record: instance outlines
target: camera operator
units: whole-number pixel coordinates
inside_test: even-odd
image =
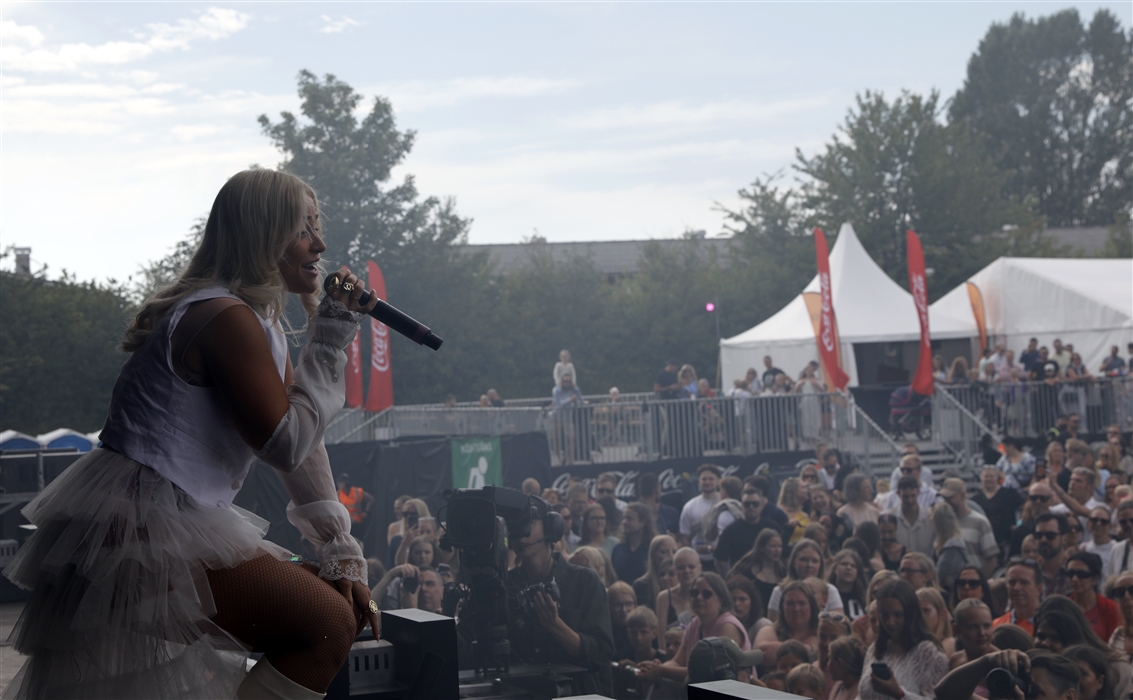
[[[516,556],[516,567],[507,573],[508,588],[522,589],[554,579],[560,591],[560,599],[557,603],[548,593],[541,591],[530,593],[535,619],[512,619],[508,635],[513,653],[519,661],[530,663],[568,663],[587,668],[577,693],[609,694],[611,689],[611,664],[613,657],[613,641],[606,589],[592,570],[570,564],[558,553],[552,551],[552,544],[544,536],[544,522],[550,510],[541,499],[531,498],[540,517],[531,519],[530,533],[520,538],[511,538],[511,547]]]
[[[371,598],[381,602],[381,609],[388,610],[415,608],[437,613],[441,611],[444,589],[444,585],[438,572],[430,567],[411,564],[402,564],[390,570],[372,590]]]
[[[935,687],[935,696],[940,700],[959,698],[970,698],[978,685],[986,680],[990,673],[1004,669],[1021,681],[1023,688],[1013,687],[1010,695],[996,693],[997,684],[987,680],[990,700],[1001,700],[1005,698],[1033,700],[1078,700],[1081,674],[1077,666],[1065,657],[1040,649],[1033,649],[1027,652],[1010,649],[988,654],[955,669],[946,675]],[[1004,675],[1009,682],[1016,680]]]

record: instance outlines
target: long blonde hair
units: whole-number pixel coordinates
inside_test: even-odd
[[[295,176],[267,169],[250,169],[236,174],[224,184],[213,203],[200,244],[186,267],[177,280],[148,299],[127,329],[119,349],[130,353],[139,349],[161,320],[182,298],[200,289],[220,284],[247,304],[259,315],[274,322],[280,320],[286,305],[288,292],[278,266],[304,223],[310,206],[317,211],[317,197],[311,188]],[[299,295],[309,316],[317,306],[316,295]]]

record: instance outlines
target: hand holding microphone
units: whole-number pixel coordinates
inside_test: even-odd
[[[344,267],[328,276],[324,282],[324,291],[349,306],[354,305],[358,311],[369,313],[372,317],[417,343],[438,351],[444,340],[434,334],[431,329],[361,287],[360,280]],[[347,298],[342,298],[344,292]]]

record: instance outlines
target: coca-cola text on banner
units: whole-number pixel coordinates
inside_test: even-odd
[[[833,389],[844,390],[848,384],[849,377],[840,366],[838,341],[834,309],[832,299],[827,241],[821,229],[815,228],[814,233],[820,295],[820,320],[817,338],[819,354],[825,373],[833,384]]]
[[[932,353],[929,320],[929,311],[926,272],[923,250],[918,236],[913,230],[907,230],[907,263],[910,288],[920,326],[920,345],[917,369],[911,384],[912,390],[918,394],[927,396],[934,394],[934,382],[932,374]]]
[[[384,410],[393,405],[393,394],[389,328],[384,324],[369,316],[371,335],[371,355],[369,384],[365,407],[367,411],[375,412]],[[383,300],[387,299],[384,278],[379,266],[371,259],[367,264],[370,288]]]

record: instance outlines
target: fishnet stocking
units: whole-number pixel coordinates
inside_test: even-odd
[[[291,563],[264,556],[230,569],[207,571],[217,611],[213,621],[257,652],[262,652],[280,673],[299,684],[317,692],[324,692],[345,661],[356,634],[357,621],[346,599],[333,588],[313,574]]]

